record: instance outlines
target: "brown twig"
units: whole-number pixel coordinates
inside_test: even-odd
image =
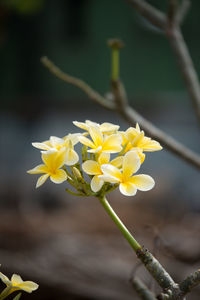
[[[155,296],[148,288],[139,278],[133,277],[131,280],[131,284],[132,284],[135,290],[138,294],[142,300],[157,300],[157,298]]]
[[[65,82],[73,85],[77,87],[87,94],[89,98],[102,106],[108,109],[114,109],[115,105],[114,104],[111,100],[109,101],[103,97],[96,91],[90,87],[87,83],[80,79],[72,76],[65,73],[60,69],[50,60],[45,56],[41,58],[41,60],[42,64],[49,69],[50,72],[60,79]]]
[[[145,1],[143,0],[128,0],[129,3],[144,17],[152,24],[157,27],[161,29],[164,29],[166,25],[167,19],[164,13],[163,13]]]
[[[179,157],[183,159],[191,164],[196,167],[200,169],[200,157],[192,151],[159,129],[147,120],[132,108],[128,104],[125,91],[122,83],[118,80],[119,81],[112,82],[112,88],[116,104],[118,111],[124,118],[127,121],[134,126],[135,123],[138,122],[148,135],[157,140],[164,146]]]

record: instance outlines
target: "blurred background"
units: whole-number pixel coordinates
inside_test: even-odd
[[[122,39],[126,46],[121,52],[121,78],[126,87],[130,103],[133,107],[149,120],[185,145],[198,152],[200,144],[199,130],[191,102],[186,91],[172,51],[166,39],[157,29],[150,25],[124,0],[92,0],[0,0],[0,97],[0,209],[0,255],[1,271],[7,274],[18,273],[26,280],[36,281],[40,286],[39,290],[31,295],[23,295],[24,299],[53,299],[60,297],[66,299],[138,299],[128,280],[134,272],[157,292],[159,288],[153,284],[142,266],[135,269],[138,263],[134,253],[110,220],[96,199],[78,199],[65,193],[65,184],[57,185],[48,182],[39,189],[35,190],[36,176],[30,176],[25,172],[40,163],[40,153],[31,146],[31,142],[40,142],[48,139],[50,135],[62,136],[79,131],[72,123],[73,120],[83,121],[87,119],[100,123],[108,121],[120,125],[121,130],[126,130],[130,125],[116,113],[108,111],[89,100],[80,90],[57,79],[40,63],[41,56],[46,55],[58,65],[63,71],[83,79],[103,95],[110,90],[110,50],[107,46],[107,39],[116,37]],[[108,196],[113,207],[131,231],[135,233],[135,237],[159,258],[175,280],[180,281],[188,274],[198,268],[200,257],[200,220],[199,171],[165,150],[155,153],[148,153],[141,172],[152,175],[156,182],[155,188],[147,193],[139,193],[135,196],[127,199],[116,191]],[[191,0],[192,6],[183,25],[183,33],[198,73],[200,75],[200,31],[199,20],[200,2]],[[167,1],[150,1],[150,3],[163,10],[167,9]],[[189,299],[199,299],[199,288],[190,293]]]

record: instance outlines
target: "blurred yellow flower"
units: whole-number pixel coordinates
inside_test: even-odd
[[[104,153],[113,153],[120,152],[122,149],[121,142],[122,144],[122,139],[120,134],[114,134],[106,136],[104,136],[98,126],[92,125],[94,126],[90,126],[89,130],[88,130],[91,137],[92,141],[88,138],[84,136],[79,136],[79,141],[83,144],[91,148],[93,148],[87,151],[89,152],[96,153],[106,152]]]
[[[90,127],[93,126],[97,126],[103,134],[105,134],[109,135],[115,133],[116,133],[120,126],[119,125],[115,125],[111,123],[106,122],[101,124],[95,122],[89,121],[91,120],[86,120],[85,123],[76,121],[73,121],[73,124],[78,127],[84,130],[89,131]]]
[[[125,153],[135,148],[138,148],[142,150],[143,151],[149,151],[149,152],[161,150],[162,148],[160,144],[156,141],[151,139],[152,138],[146,137],[144,135],[144,131],[141,131],[139,126],[137,122],[136,127],[136,128],[131,127],[129,128],[124,132],[120,132],[123,140],[122,145],[126,145],[124,151]]]
[[[93,192],[98,192],[102,187],[104,183],[103,179],[99,178],[99,175],[103,175],[101,168],[101,165],[106,164],[108,164],[110,160],[110,154],[108,153],[101,153],[98,158],[97,161],[92,160],[88,160],[86,161],[82,164],[82,168],[84,172],[90,175],[94,175],[94,176],[91,181],[90,185]],[[123,158],[124,157],[120,156],[111,161],[110,164],[111,164],[117,167],[121,167]]]
[[[51,149],[47,151],[42,151],[42,159],[44,163],[44,164],[39,165],[32,169],[28,171],[26,171],[30,174],[39,174],[43,173],[46,175],[42,175],[38,180],[36,184],[36,188],[37,188],[43,184],[47,179],[50,175],[50,180],[55,183],[61,183],[67,179],[67,176],[65,171],[61,169],[60,168],[65,164],[66,156],[66,148],[61,148],[60,150],[52,149]]]
[[[121,193],[127,196],[132,196],[136,194],[137,190],[137,189],[143,191],[147,191],[153,188],[154,184],[155,184],[153,178],[148,175],[146,175],[142,174],[133,176],[132,175],[137,172],[140,167],[141,163],[140,158],[135,151],[130,151],[125,154],[125,155],[123,159],[122,170],[121,172],[117,167],[116,167],[110,164],[105,164],[101,166],[101,168],[103,175],[99,175],[100,178],[106,182],[115,183],[119,183],[119,188]]]
[[[60,138],[55,136],[51,136],[50,139],[41,143],[36,142],[32,143],[33,146],[39,149],[44,150],[49,150],[53,148],[54,149],[60,150],[61,148],[65,148],[66,156],[66,158],[65,163],[70,166],[75,164],[78,162],[79,158],[78,154],[77,153],[74,149],[74,145],[76,145],[79,141],[79,139],[78,139],[80,135],[79,133],[74,133],[76,134],[69,134],[66,136],[62,138]]]
[[[15,274],[12,275],[11,280],[9,280],[9,278],[2,273],[0,271],[0,278],[6,285],[6,286],[10,288],[9,292],[7,293],[10,294],[18,290],[22,290],[27,292],[30,293],[35,290],[38,289],[39,285],[34,282],[30,281],[23,281],[21,277],[19,275]]]

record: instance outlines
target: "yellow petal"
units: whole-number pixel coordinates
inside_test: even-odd
[[[154,140],[149,139],[151,138],[144,137],[140,145],[139,146],[143,148],[144,151],[148,151],[150,152],[162,150],[162,146],[159,144],[160,143]]]
[[[139,131],[140,131],[140,128],[138,123],[136,123],[136,130]]]
[[[52,167],[53,169],[55,158],[58,152],[58,150],[51,148],[53,149],[51,149],[47,151],[42,151],[42,159],[44,163],[47,167],[51,169]]]
[[[110,162],[112,165],[118,168],[121,168],[122,166],[123,160],[123,156],[119,156],[117,157]]]
[[[122,149],[121,142],[122,144],[122,139],[121,135],[117,134],[114,134],[106,137],[104,142],[102,146],[102,150],[103,152],[112,153],[120,152]]]
[[[42,159],[47,166],[49,171],[49,172],[53,172],[63,166],[65,162],[66,154],[66,150],[67,150],[64,146],[64,148],[59,149],[61,150],[52,149],[45,152],[42,151]]]
[[[133,173],[137,172],[140,167],[141,163],[140,161],[140,157],[138,155],[135,151],[130,151],[126,153],[123,160],[123,176],[125,180],[129,178]]]
[[[137,147],[141,147],[142,142],[144,138],[144,132],[142,131],[134,138],[135,139],[131,142],[132,146]]]
[[[155,184],[155,183],[152,177],[148,175],[140,174],[142,175],[137,175],[132,177],[131,179],[130,177],[130,180],[137,188],[138,189],[142,191],[147,191],[153,188]]]
[[[90,135],[92,139],[93,140],[96,147],[101,146],[103,142],[103,135],[98,126],[91,126],[89,130]]]
[[[18,285],[18,288],[19,286],[20,290],[23,290],[29,293],[31,293],[31,292],[36,290],[37,288],[38,290],[39,285],[34,282],[30,281],[24,281],[24,282]]]
[[[66,152],[66,158],[65,163],[70,166],[76,164],[78,162],[79,158],[79,157],[75,150],[68,148]]]
[[[91,187],[92,191],[96,193],[97,192],[101,189],[104,183],[104,181],[96,175],[96,176],[93,177],[91,181]]]
[[[132,127],[131,127],[127,129],[125,133],[126,137],[130,143],[131,142],[132,142],[138,134],[139,133],[137,129]]]
[[[31,174],[35,174],[46,173],[48,172],[48,169],[46,165],[42,164],[40,165],[39,165],[32,169],[27,171],[27,173]]]
[[[110,158],[110,154],[108,153],[101,153],[99,156],[98,161],[100,165],[105,164],[107,164],[109,162]]]
[[[110,164],[105,164],[101,166],[101,169],[103,173],[103,175],[108,176],[113,178],[113,181],[115,178],[115,183],[117,180],[117,182],[122,180],[122,175],[119,169],[114,166]]]
[[[61,169],[58,169],[55,173],[50,175],[50,180],[55,183],[58,184],[63,182],[67,179],[67,175],[65,171]]]
[[[92,149],[91,149],[86,152],[93,153],[100,153],[102,150],[102,146],[99,146],[99,147]]]
[[[136,186],[133,184],[129,182],[125,182],[127,183],[120,183],[119,187],[120,191],[120,192],[126,196],[134,196],[136,194],[137,190]]]
[[[80,142],[85,145],[91,148],[95,148],[95,146],[93,142],[87,138],[83,136],[80,136],[79,139]]]
[[[31,144],[33,145],[33,146],[38,149],[43,150],[49,150],[52,148],[44,143],[41,143],[35,142]]]
[[[44,185],[44,183],[47,179],[49,176],[49,174],[45,174],[45,175],[40,176],[38,180],[37,179],[36,188],[37,188],[41,186],[43,183]]]
[[[104,133],[112,132],[116,132],[118,130],[120,126],[119,125],[115,125],[111,123],[105,122],[106,123],[102,123],[100,126],[100,130]]]
[[[85,173],[91,175],[97,175],[102,174],[99,163],[95,162],[97,161],[90,160],[85,161],[82,165],[82,168]]]
[[[20,275],[14,274],[13,274],[11,278],[11,281],[13,285],[16,285],[22,283],[23,281]]]
[[[73,121],[73,124],[78,127],[82,129],[87,131],[88,130],[88,126],[84,123],[83,122]]]

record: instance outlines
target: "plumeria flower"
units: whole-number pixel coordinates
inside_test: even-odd
[[[99,127],[94,125],[95,126],[90,126],[89,131],[92,141],[88,138],[84,136],[79,136],[79,141],[83,144],[91,148],[88,152],[95,153],[99,153],[103,152],[108,153],[116,153],[121,151],[122,149],[121,142],[122,144],[122,139],[120,135],[121,134],[113,134],[108,136],[104,136]]]
[[[76,121],[73,121],[73,124],[78,127],[84,130],[89,131],[90,127],[93,126],[97,126],[103,134],[105,134],[109,135],[117,132],[119,128],[119,125],[115,125],[111,123],[106,122],[101,124],[95,122],[89,121],[91,120],[86,120],[85,123]]]
[[[119,183],[119,188],[121,193],[127,196],[132,196],[136,194],[137,190],[137,189],[143,191],[147,191],[153,188],[155,183],[154,182],[153,178],[148,175],[141,174],[139,175],[131,176],[139,170],[141,163],[140,158],[135,151],[130,151],[125,154],[123,161],[122,168],[121,172],[117,167],[116,167],[110,164],[105,164],[101,166],[101,168],[103,175],[98,176],[106,182],[115,183]]]
[[[125,132],[120,132],[122,136],[123,140],[122,145],[126,145],[124,152],[126,153],[127,152],[135,148],[138,148],[142,150],[143,151],[149,151],[149,152],[161,150],[162,148],[160,144],[156,141],[151,139],[152,138],[146,137],[144,135],[144,131],[141,131],[139,126],[137,122],[136,127],[136,128],[131,127],[126,130]]]
[[[97,161],[92,160],[88,160],[83,163],[82,166],[84,172],[90,175],[94,175],[94,176],[91,181],[90,185],[93,192],[98,192],[102,187],[104,183],[104,181],[103,179],[99,177],[99,175],[103,175],[101,168],[101,165],[106,164],[108,164],[110,160],[110,154],[108,153],[101,153],[98,158]],[[123,158],[124,157],[120,156],[111,161],[110,164],[117,167],[121,167]]]
[[[8,293],[9,294],[18,290],[22,290],[26,292],[30,293],[35,290],[38,289],[39,285],[32,281],[23,281],[21,277],[22,276],[16,275],[18,274],[13,274],[11,278],[11,280],[9,280],[9,278],[2,273],[0,271],[0,278],[6,285],[10,289]]]
[[[78,133],[76,134],[69,134],[66,136],[62,138],[57,137],[55,136],[51,136],[50,139],[41,143],[37,143],[37,142],[31,144],[35,147],[41,150],[49,150],[53,148],[54,149],[60,150],[61,148],[65,148],[66,152],[66,158],[65,163],[70,166],[75,164],[78,162],[79,158],[78,154],[77,153],[74,149],[74,145],[75,145],[79,142],[79,138],[80,134]]]
[[[66,159],[66,150],[65,148],[61,148],[60,150],[55,149],[51,149],[46,151],[41,151],[42,153],[42,159],[44,163],[44,164],[39,165],[32,169],[28,171],[26,171],[30,174],[40,174],[44,173],[38,180],[36,184],[36,188],[37,188],[43,184],[47,179],[50,175],[50,180],[55,183],[59,184],[66,180],[67,178],[66,172],[64,170],[60,169],[65,163]]]

